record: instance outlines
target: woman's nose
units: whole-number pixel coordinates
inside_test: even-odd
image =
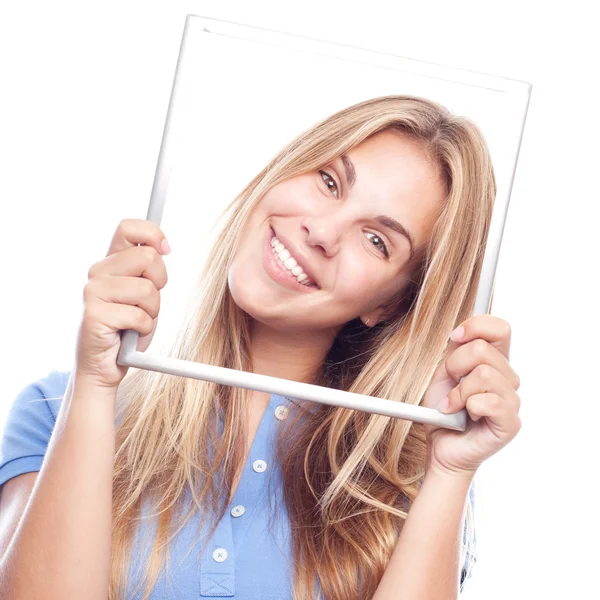
[[[311,223],[305,223],[305,227],[308,231],[307,238],[307,243],[313,246],[320,246],[324,251],[327,256],[334,256],[337,252],[339,248],[340,230],[340,226],[332,217],[327,217]]]

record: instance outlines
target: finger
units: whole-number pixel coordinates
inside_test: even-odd
[[[521,420],[517,413],[509,409],[507,404],[504,399],[493,393],[484,393],[470,396],[465,407],[470,417],[473,421],[477,421],[484,417],[488,419],[490,428],[498,434],[502,434],[510,439],[516,435],[520,429],[521,425]]]
[[[493,315],[485,314],[487,315],[473,315],[456,328],[462,327],[464,331],[463,335],[459,339],[451,338],[451,350],[471,341],[480,338],[488,342],[499,350],[508,360],[509,356],[512,333],[511,326],[507,321]]]
[[[479,365],[486,364],[501,373],[504,377],[510,383],[514,390],[518,389],[520,385],[520,378],[513,368],[504,354],[498,348],[487,341],[480,338],[477,338],[460,346],[450,353],[445,360],[445,367],[448,375],[458,382],[465,377]]]
[[[487,364],[479,365],[470,373],[454,388],[449,392],[448,396],[449,402],[447,410],[442,411],[448,413],[454,413],[466,407],[469,397],[480,394],[492,393],[504,400],[507,410],[518,413],[521,403],[520,398],[510,383],[503,374]]]
[[[160,293],[153,283],[149,279],[141,277],[127,277],[115,276],[110,278],[104,277],[92,279],[87,285],[88,291],[92,290],[96,299],[108,303],[127,304],[140,307],[144,310],[154,319],[158,317],[160,310]]]
[[[162,247],[162,242],[166,237],[158,225],[150,220],[144,219],[123,219],[119,224],[112,239],[107,255],[108,256],[127,248],[140,244],[154,247],[159,254],[164,254]]]
[[[167,269],[162,256],[158,254],[152,246],[133,246],[106,257],[90,267],[87,278],[106,276],[144,277],[152,281],[158,290],[163,289],[168,281]]]

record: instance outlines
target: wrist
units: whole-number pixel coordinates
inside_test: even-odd
[[[106,385],[105,383],[101,382],[95,377],[84,372],[80,372],[76,370],[72,375],[74,388],[88,391],[93,390],[96,395],[109,396],[116,396],[119,385],[113,386]]]
[[[425,475],[425,479],[432,479],[448,481],[458,481],[471,483],[475,477],[477,470],[450,469],[435,463],[431,463],[426,466]]]
[[[103,406],[110,406],[113,411],[116,403],[117,388],[110,388],[106,386],[98,384],[95,379],[77,371],[73,371],[69,379],[65,393],[65,402],[62,403],[67,411],[74,404],[72,403],[89,405],[94,404],[99,404]]]
[[[430,444],[428,443],[426,452],[425,469],[425,477],[428,473],[432,473],[432,477],[437,477],[449,479],[468,480],[472,481],[480,465],[475,466],[472,468],[468,469],[456,467],[451,467],[441,464],[434,455]]]
[[[98,385],[84,376],[80,377],[76,371],[72,371],[61,403],[57,421],[57,429],[60,422],[62,428],[69,424],[76,423],[75,427],[81,427],[81,423],[87,423],[91,420],[99,426],[107,419],[114,424],[117,391]]]

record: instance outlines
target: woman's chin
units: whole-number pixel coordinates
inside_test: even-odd
[[[232,273],[233,269],[229,271],[228,282],[228,288],[233,300],[237,306],[252,316],[261,320],[266,319],[274,313],[278,300],[268,286],[261,282],[247,278],[243,276],[239,277],[237,273]]]

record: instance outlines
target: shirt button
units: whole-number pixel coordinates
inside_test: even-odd
[[[278,405],[275,411],[275,415],[277,419],[282,420],[286,418],[288,413],[288,408],[284,405]]]
[[[253,462],[253,470],[256,472],[263,472],[266,470],[267,466],[266,462],[263,460],[261,460],[260,459]]]
[[[232,516],[237,517],[241,516],[245,511],[245,507],[242,505],[238,505],[234,507],[230,511]]]
[[[217,562],[223,562],[227,557],[227,553],[226,549],[222,548],[218,548],[214,550],[213,555],[213,559]]]

